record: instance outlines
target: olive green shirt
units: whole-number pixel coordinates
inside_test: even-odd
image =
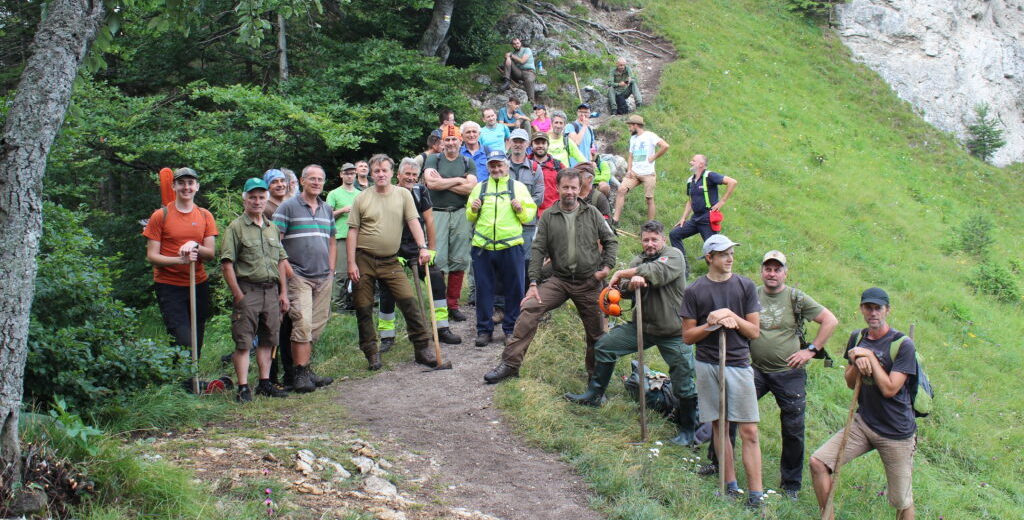
[[[262,228],[255,224],[247,214],[243,214],[230,223],[222,236],[221,253],[221,262],[232,262],[237,279],[253,283],[279,282],[278,263],[288,257],[281,243],[279,229],[264,217]]]
[[[803,321],[813,321],[825,308],[802,291],[788,286],[777,294],[768,294],[761,285],[757,290],[757,295],[762,307],[760,315],[760,337],[750,341],[750,353],[753,366],[763,372],[776,372],[791,370],[786,360],[800,349],[800,341],[796,333],[797,318]]]
[[[682,334],[682,320],[678,311],[682,302],[686,284],[685,277],[685,262],[681,252],[670,244],[650,257],[641,253],[632,259],[629,266],[636,269],[636,275],[644,278],[649,286],[641,290],[643,317],[643,333],[655,336],[677,336]],[[635,310],[632,322],[636,323]]]

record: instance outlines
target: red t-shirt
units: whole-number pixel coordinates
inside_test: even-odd
[[[166,256],[176,257],[181,246],[190,240],[202,244],[204,239],[218,234],[215,219],[208,210],[196,206],[188,213],[181,213],[173,203],[167,206],[167,216],[165,222],[163,209],[157,209],[151,216],[142,234],[147,238],[161,243],[159,254]],[[189,268],[187,264],[162,267],[154,266],[153,273],[155,282],[179,286],[189,286]],[[202,262],[197,262],[196,275],[196,283],[202,283],[208,279]]]

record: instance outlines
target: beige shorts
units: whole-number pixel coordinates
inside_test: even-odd
[[[874,449],[878,451],[886,473],[888,488],[887,495],[890,505],[899,510],[906,509],[913,505],[912,488],[912,478],[913,456],[916,451],[916,436],[905,439],[895,440],[884,437],[870,429],[857,413],[851,423],[842,465]],[[843,431],[841,429],[811,455],[826,465],[829,469],[834,471]]]
[[[625,177],[620,186],[626,190],[631,190],[640,184],[644,185],[645,198],[653,198],[657,179],[657,174],[640,175],[630,172]]]
[[[293,324],[290,341],[297,342],[316,342],[326,325],[330,314],[330,305],[333,277],[329,276],[318,279],[307,279],[294,274],[288,281],[289,303],[290,307],[288,312]]]

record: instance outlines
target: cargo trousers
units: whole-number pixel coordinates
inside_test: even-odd
[[[427,347],[430,337],[415,297],[409,280],[405,275],[404,270],[397,260],[397,256],[379,257],[357,249],[355,258],[359,273],[359,280],[355,285],[353,298],[358,326],[359,340],[359,347],[367,358],[378,352],[376,328],[373,318],[374,298],[374,289],[377,279],[389,291],[405,318],[408,336],[414,347],[418,349]]]

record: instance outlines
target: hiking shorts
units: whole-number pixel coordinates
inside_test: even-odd
[[[279,289],[279,284],[275,282],[267,283],[252,283],[239,279],[238,284],[244,295],[243,301],[234,303],[231,316],[231,327],[232,337],[238,350],[248,351],[252,346],[254,338],[258,336],[260,347],[274,347],[278,346],[278,340],[281,316],[280,305],[278,301]]]
[[[630,171],[625,177],[620,186],[620,187],[629,190],[643,183],[644,188],[645,198],[651,199],[654,198],[654,193],[657,180],[657,174],[638,175]]]
[[[737,367],[725,366],[727,421],[742,423],[755,423],[759,422],[758,402],[754,382],[753,367]],[[710,422],[718,420],[720,414],[719,407],[720,393],[719,378],[719,365],[696,361],[696,378],[698,398],[698,406],[701,422]]]
[[[326,326],[330,312],[330,305],[333,277],[328,276],[317,279],[308,279],[294,274],[288,281],[289,301],[290,307],[288,312],[293,324],[291,341],[300,343],[309,342],[316,342]]]
[[[916,435],[906,439],[889,439],[878,434],[865,424],[858,412],[852,420],[842,463],[842,465],[872,450],[877,450],[884,466],[887,480],[887,497],[891,506],[899,510],[906,509],[913,505],[912,486],[912,477],[913,457],[916,450]],[[811,455],[826,465],[830,470],[834,472],[843,432],[841,429]]]

